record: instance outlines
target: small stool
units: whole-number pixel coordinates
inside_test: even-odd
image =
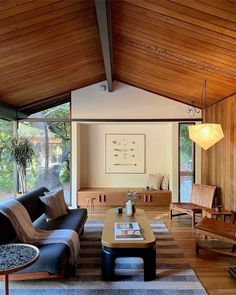
[[[95,208],[94,203],[94,201],[97,199],[94,197],[88,197],[84,200],[86,200],[86,208],[88,209],[89,213],[93,213]]]

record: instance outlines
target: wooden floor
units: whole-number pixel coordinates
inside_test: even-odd
[[[182,250],[189,263],[210,295],[217,294],[225,295],[230,294],[236,294],[236,281],[228,274],[227,269],[230,266],[236,266],[236,258],[231,257],[218,254],[203,250],[200,250],[200,255],[196,257],[195,250],[195,230],[191,226],[191,221],[190,216],[184,216],[174,217],[172,221],[169,219],[168,212],[168,208],[164,207],[156,207],[158,206],[150,208],[146,207],[144,208],[149,220],[163,220],[166,224],[179,246]],[[96,210],[94,214],[89,214],[89,219],[102,220],[104,219],[104,215],[105,209],[103,210]]]

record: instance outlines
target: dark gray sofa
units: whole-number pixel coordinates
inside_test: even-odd
[[[27,210],[35,227],[41,229],[73,229],[80,235],[83,231],[84,225],[87,219],[87,210],[83,208],[71,209],[67,210],[69,214],[49,223],[46,220],[44,212],[44,206],[39,197],[44,195],[49,189],[42,187],[29,193],[23,195],[16,200],[22,203]],[[69,263],[69,249],[67,245],[59,243],[57,244],[52,244],[39,246],[40,254],[38,260],[33,265],[13,275],[12,274],[12,279],[55,278],[62,278],[68,275],[70,266]],[[5,244],[13,242],[17,242],[17,238],[13,228],[9,220],[4,215],[0,213],[0,244]]]

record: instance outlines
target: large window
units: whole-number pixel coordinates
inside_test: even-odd
[[[55,190],[62,187],[64,190],[66,200],[69,205],[70,203],[70,122],[62,121],[57,119],[69,118],[70,111],[69,107],[71,106],[67,103],[38,113],[31,116],[26,122],[22,121],[19,124],[19,135],[28,137],[31,141],[33,143],[35,154],[32,165],[27,171],[27,185],[29,191],[40,186],[44,186],[51,190]]]
[[[30,191],[41,186],[45,186],[50,190],[55,190],[62,187],[64,190],[66,201],[69,205],[71,203],[70,194],[70,143],[71,123],[67,120],[70,116],[70,104],[67,103],[62,105],[42,111],[29,117],[26,121],[19,121],[17,133],[21,136],[27,137],[32,142],[35,153],[32,163],[27,169],[26,173],[27,185],[27,191]],[[14,133],[12,128],[17,124],[11,121],[0,120],[0,201],[10,196],[14,197],[17,190],[19,189],[17,181],[17,176],[13,161],[10,158],[10,143]]]
[[[192,185],[195,180],[195,147],[193,143],[189,138],[188,131],[188,126],[194,123],[180,123],[179,126],[179,201],[182,202],[189,202],[191,194],[192,186]]]
[[[9,139],[13,137],[12,136],[14,132],[14,122],[0,119],[0,201],[14,196],[15,187],[14,186],[14,165],[10,158],[10,150]]]

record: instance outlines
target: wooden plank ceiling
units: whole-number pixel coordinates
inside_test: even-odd
[[[201,106],[201,93],[204,81],[207,80],[207,104],[211,105],[231,95],[236,93],[236,0],[111,0],[112,18],[112,38],[114,79],[183,102]],[[94,0],[2,0],[0,6],[0,102],[4,103],[17,108],[83,87],[105,79],[103,58],[99,39]]]
[[[125,0],[121,1],[112,1],[113,41],[115,72],[116,79],[183,102],[192,103],[201,106],[201,91],[205,79],[207,83],[207,104],[212,104],[236,92],[236,2],[222,0],[201,0],[197,1],[191,0]]]
[[[101,51],[94,3],[93,1],[69,0],[8,0],[0,2],[0,102],[16,107],[20,107],[31,103],[37,101],[76,89],[105,79],[103,61]]]

